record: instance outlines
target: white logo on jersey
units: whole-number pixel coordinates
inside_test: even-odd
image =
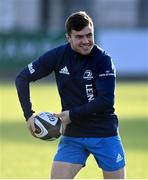
[[[99,73],[99,77],[113,76],[116,77],[116,70],[112,60],[111,61],[111,69],[110,70],[106,70],[104,73],[100,74]]]
[[[93,88],[92,84],[86,84],[86,93],[88,100],[89,103],[91,101],[95,99],[94,98]]]
[[[65,74],[69,75],[70,74],[66,66],[60,70],[59,73],[61,74]]]
[[[112,71],[106,70],[105,73],[101,74],[99,74],[99,77],[112,76],[116,77],[115,76],[115,73]]]
[[[92,73],[92,71],[91,70],[87,70],[84,72],[83,79],[91,80],[93,78]]]
[[[33,74],[35,71],[34,67],[33,69],[33,64],[31,63],[27,65],[29,66],[28,67],[30,74]]]
[[[117,163],[123,160],[123,156],[122,158],[121,154],[118,153],[116,160],[116,164]]]

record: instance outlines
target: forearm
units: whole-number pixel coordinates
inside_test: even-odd
[[[32,109],[32,105],[30,99],[30,95],[29,84],[30,82],[21,75],[18,75],[16,78],[15,84],[16,84],[17,91],[19,99],[24,115],[24,116],[26,119],[26,120],[32,115],[34,111]]]
[[[100,114],[104,113],[113,109],[114,101],[114,95],[115,83],[115,79],[113,78],[107,78],[109,79],[97,80],[96,85],[97,91],[97,95],[95,99],[81,106],[70,109],[70,118],[71,120],[75,120],[83,118],[87,116],[87,115],[96,114]]]
[[[110,100],[110,97],[109,99],[102,97],[101,98],[97,97],[97,98],[90,102],[81,106],[74,108],[70,110],[70,118],[73,119],[81,118],[94,113],[100,114],[98,113],[104,113],[105,111],[113,106],[113,100]]]

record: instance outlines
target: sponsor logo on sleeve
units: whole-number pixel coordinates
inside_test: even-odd
[[[116,77],[114,76],[116,76],[114,72],[115,71],[110,70],[112,71],[106,70],[105,73],[101,74],[99,74],[99,77],[112,76]]]
[[[29,66],[28,67],[30,74],[33,74],[35,71],[34,67],[33,69],[33,64],[31,63],[27,65]]]
[[[112,76],[116,77],[116,71],[113,61],[111,59],[111,69],[106,70],[104,73],[100,74],[99,73],[99,77]]]

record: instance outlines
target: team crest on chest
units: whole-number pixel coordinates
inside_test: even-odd
[[[93,79],[92,72],[91,70],[86,70],[83,75],[83,79],[89,80]]]

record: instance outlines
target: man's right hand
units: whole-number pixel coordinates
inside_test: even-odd
[[[35,116],[33,114],[27,121],[27,126],[29,130],[32,135],[32,136],[36,137],[35,134],[34,134],[36,129],[34,124],[34,120]]]

